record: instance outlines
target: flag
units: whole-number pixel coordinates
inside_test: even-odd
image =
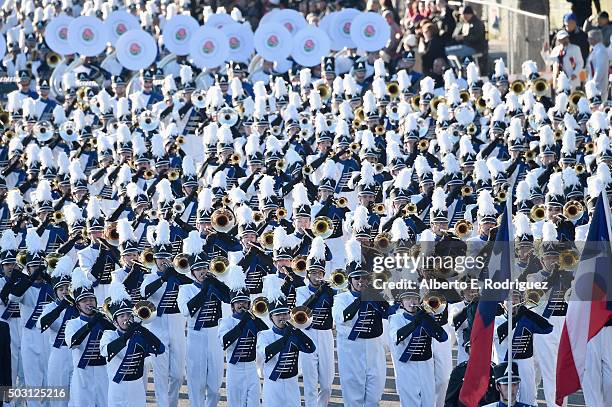
[[[471,349],[476,351],[471,352],[459,397],[461,403],[468,407],[476,407],[486,392],[489,384],[495,319],[499,302],[507,299],[508,291],[503,289],[490,290],[482,291],[471,332],[470,341]],[[500,225],[498,229],[488,265],[489,277],[494,281],[509,281],[511,277],[511,270],[514,253],[511,245],[513,234],[511,220],[512,212],[510,206],[512,199],[508,196]]]
[[[612,308],[610,302],[606,298],[606,291],[604,287],[609,283],[610,258],[611,254],[610,237],[610,210],[605,191],[601,193],[597,202],[590,225],[586,244],[576,271],[574,279],[574,284],[559,345],[556,377],[556,404],[562,404],[563,398],[575,392],[581,388],[581,381],[584,374],[587,344],[606,324],[612,315]]]

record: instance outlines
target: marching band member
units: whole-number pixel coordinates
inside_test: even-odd
[[[523,380],[519,374],[520,372],[519,366],[516,362],[512,362],[511,372],[511,383],[508,382],[508,371],[510,368],[507,362],[502,362],[493,368],[494,372],[496,387],[500,396],[500,401],[487,404],[482,407],[505,407],[509,406],[518,407],[535,407],[535,404],[527,404],[519,401],[520,395],[520,385]]]
[[[154,233],[147,236],[152,247],[155,265],[151,268],[151,273],[146,274],[140,289],[141,298],[151,301],[156,308],[157,317],[153,319],[150,325],[150,331],[161,340],[166,350],[165,352],[153,360],[153,370],[155,386],[155,392],[158,405],[176,407],[178,403],[178,394],[183,381],[185,358],[185,320],[179,309],[177,301],[180,285],[189,284],[193,281],[188,277],[176,271],[171,262],[172,254],[172,244],[170,240],[170,224],[163,219],[158,222]]]
[[[145,384],[143,380],[143,371],[146,357],[150,355],[161,355],[165,350],[163,343],[142,324],[149,318],[152,318],[154,309],[146,304],[133,306],[131,297],[122,283],[114,279],[109,288],[110,300],[107,307],[109,315],[112,319],[115,329],[105,330],[100,340],[100,355],[108,360],[106,366],[108,378],[108,406],[146,406]],[[134,312],[139,313],[145,320],[135,321]],[[140,309],[133,309],[140,306]]]
[[[212,262],[209,268],[205,262],[206,254],[203,250],[203,241],[197,231],[192,231],[184,242],[182,251],[190,257],[190,269],[194,279],[193,283],[181,285],[177,300],[179,309],[184,317],[188,317],[187,346],[187,352],[190,356],[187,360],[187,374],[190,379],[188,383],[189,397],[191,404],[198,406],[217,406],[219,399],[219,395],[223,374],[223,353],[218,340],[218,325],[222,315],[221,304],[230,302],[230,295],[228,287],[213,274],[215,266]]]
[[[341,293],[335,297],[332,309],[332,315],[336,324],[337,336],[338,367],[344,402],[346,406],[374,406],[380,402],[384,388],[386,363],[383,344],[383,325],[382,320],[387,318],[389,304],[378,293],[367,290],[370,276],[363,266],[360,244],[352,238],[346,244],[347,260],[346,268],[349,280],[349,290]]]
[[[72,289],[76,308],[79,312],[79,317],[72,319],[66,323],[65,332],[65,340],[72,351],[73,372],[70,387],[71,400],[76,405],[85,405],[99,407],[108,406],[108,381],[105,369],[106,359],[100,355],[100,340],[104,330],[114,329],[114,325],[107,318],[104,312],[97,307],[97,302],[91,282],[83,269],[76,267],[72,273]]]
[[[258,317],[256,313],[251,311],[251,301],[248,288],[245,283],[246,277],[240,266],[230,264],[226,281],[230,291],[230,300],[232,311],[231,315],[223,317],[219,323],[218,334],[219,340],[227,354],[227,361],[226,384],[228,405],[239,405],[249,407],[259,406],[261,394],[261,387],[257,371],[256,352],[258,333],[269,328],[267,324]]]
[[[271,323],[271,329],[260,331],[258,335],[256,348],[258,357],[264,361],[263,370],[264,378],[262,398],[262,406],[267,407],[296,406],[301,405],[298,377],[299,352],[308,354],[315,351],[315,345],[312,340],[290,321],[290,311],[281,288],[281,279],[272,279],[264,288],[264,294],[268,302],[268,310]]]
[[[70,294],[71,275],[73,268],[73,262],[70,257],[64,256],[59,259],[52,272],[51,277],[55,294],[55,301],[45,306],[37,323],[42,332],[48,331],[47,337],[50,348],[50,353],[47,374],[47,385],[68,388],[70,384],[73,368],[71,351],[65,340],[65,330],[67,322],[79,316],[79,312],[75,306],[74,300]],[[52,400],[50,404],[56,406],[68,406],[68,400],[56,401]]]
[[[446,332],[423,307],[419,306],[420,296],[417,291],[408,290],[401,293],[398,298],[404,311],[391,316],[389,323],[389,334],[396,377],[396,384],[402,406],[430,406],[435,404],[438,394],[435,388],[435,383],[431,379],[434,374],[434,363],[432,355],[432,339],[441,342],[448,341],[448,336]]]
[[[309,254],[306,261],[306,277],[308,281],[308,285],[296,288],[296,305],[306,307],[312,311],[313,322],[310,327],[306,328],[305,332],[315,345],[315,351],[309,354],[305,354],[301,360],[301,369],[304,380],[304,397],[306,406],[327,406],[331,395],[331,390],[334,374],[334,344],[332,331],[333,321],[331,312],[336,292],[325,279],[326,247],[322,237],[318,236],[313,239]]]

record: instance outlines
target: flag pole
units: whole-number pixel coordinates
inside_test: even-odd
[[[511,284],[508,297],[508,304],[507,308],[508,312],[508,355],[507,359],[508,363],[507,377],[508,381],[508,402],[511,403],[512,391],[512,366],[513,354],[512,350],[513,346],[513,295],[514,291]],[[508,235],[509,239],[507,249],[509,253],[510,265],[509,263],[510,271],[510,278],[512,283],[514,281],[515,251],[510,249],[514,247],[514,238],[512,209],[511,205],[512,199],[512,188],[509,188],[508,195],[506,201],[506,207],[508,227],[509,232]]]

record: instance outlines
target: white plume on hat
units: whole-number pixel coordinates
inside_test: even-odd
[[[460,138],[459,145],[460,156],[464,156],[468,154],[471,154],[476,155],[476,153],[473,147],[472,141],[469,135],[464,135]]]
[[[410,187],[412,174],[411,170],[408,168],[403,168],[399,173],[394,182],[394,187],[398,188],[399,189],[407,189]]]
[[[58,172],[59,175],[66,174],[70,174],[70,162],[68,156],[65,151],[60,151],[57,156],[57,160]]]
[[[229,191],[228,196],[232,203],[235,205],[241,204],[247,200],[247,197],[246,192],[239,188],[239,186],[235,186]]]
[[[27,229],[25,240],[26,248],[28,253],[35,253],[39,252],[44,251],[43,241],[40,236],[36,233],[36,228],[31,227]]]
[[[500,59],[495,60],[494,71],[494,76],[497,77],[503,76],[507,76],[507,70],[504,62],[503,59],[499,58]]]
[[[559,195],[564,196],[564,189],[562,173],[558,172],[552,174],[549,179],[547,186],[548,194],[553,195]]]
[[[53,110],[52,114],[53,116],[53,121],[56,127],[62,124],[67,121],[67,116],[66,118],[64,107],[61,105],[57,105]]]
[[[410,77],[407,73],[405,69],[403,69],[397,72],[397,78],[398,84],[400,91],[403,91],[409,88],[412,84]]]
[[[39,203],[46,201],[52,201],[51,185],[48,180],[43,180],[39,181],[38,185],[35,191],[35,201]]]
[[[203,188],[198,194],[198,210],[201,211],[207,211],[211,209],[213,204],[213,196],[212,192],[210,188]]]
[[[7,204],[9,208],[10,211],[13,212],[18,208],[23,208],[24,204],[23,197],[21,193],[18,189],[10,189],[7,195]]]
[[[505,172],[505,167],[503,163],[496,157],[492,156],[493,157],[490,157],[486,160],[487,166],[490,170],[491,175],[494,177]]]
[[[70,226],[74,225],[77,222],[83,220],[83,216],[82,211],[76,204],[72,203],[67,203],[64,207],[64,212],[66,223]]]
[[[158,223],[155,229],[155,242],[148,242],[153,245],[170,244],[170,226],[167,220],[161,219]]]
[[[117,278],[113,278],[109,286],[109,295],[111,304],[118,304],[125,301],[125,302],[130,301],[131,303],[131,297],[127,291],[124,284]]]
[[[445,155],[442,159],[443,169],[443,173],[447,175],[456,174],[461,172],[461,168],[459,162],[454,154],[450,153]]]
[[[515,203],[524,202],[530,199],[530,187],[527,181],[526,180],[522,180],[517,184],[516,193],[516,198]]]
[[[382,78],[377,78],[373,80],[372,86],[372,90],[376,98],[380,100],[387,96],[388,94],[385,80]]]
[[[342,95],[344,92],[344,83],[343,79],[339,76],[336,76],[332,84],[332,90],[333,94],[338,95]]]
[[[136,183],[132,182],[130,182],[126,187],[126,195],[133,201],[135,200],[138,194],[144,194],[144,192]]]
[[[464,106],[460,106],[459,108],[455,109],[454,113],[457,123],[463,126],[466,126],[474,121],[475,113],[471,108]]]
[[[40,148],[37,144],[33,143],[27,145],[26,149],[26,153],[27,157],[26,163],[28,167],[31,167],[33,163],[37,163],[40,162]]]
[[[158,189],[158,203],[165,202],[170,202],[175,200],[173,193],[172,193],[170,181],[166,178],[163,178],[158,184],[157,191]]]
[[[261,198],[265,198],[269,197],[274,196],[276,195],[274,189],[274,182],[275,184],[274,178],[268,175],[264,175],[261,180],[259,186],[259,197]]]
[[[337,173],[337,169],[336,164],[333,160],[329,159],[328,158],[323,165],[322,172],[322,178],[320,179],[331,179],[336,180],[338,175]]]
[[[102,217],[102,213],[99,199],[95,197],[92,197],[88,202],[86,210],[87,210],[87,215],[88,219],[93,219],[100,218]]]
[[[41,164],[43,168],[56,168],[56,164],[53,157],[53,154],[50,148],[46,146],[43,146],[40,150],[40,158]]]
[[[227,276],[224,280],[224,282],[231,291],[240,291],[246,289],[246,276],[244,272],[242,267],[237,264],[236,263],[234,258],[230,256],[228,269]]]
[[[556,81],[556,85],[557,91],[561,92],[561,91],[569,89],[571,89],[571,83],[565,72],[561,70],[561,71],[558,75]]]
[[[593,79],[589,80],[585,83],[585,93],[588,99],[591,99],[601,94],[601,93],[597,87],[597,86],[596,82]]]
[[[597,175],[605,185],[612,183],[612,176],[609,168],[607,164],[602,162],[598,164],[596,172]]]
[[[368,218],[369,215],[368,210],[365,206],[359,204],[356,208],[352,217],[352,224],[351,226],[354,231],[362,231],[367,229],[372,225],[369,225]]]
[[[432,169],[429,164],[425,156],[421,155],[420,155],[416,157],[414,166],[418,176],[420,178],[424,175],[428,173],[432,173]]]
[[[434,81],[431,77],[427,76],[420,80],[420,93],[421,95],[426,94],[428,93],[433,94],[435,85]]]
[[[245,152],[248,156],[252,156],[256,154],[257,153],[261,152],[261,149],[259,141],[259,136],[255,134],[251,134],[247,139],[245,146]]]
[[[563,182],[566,187],[571,186],[580,186],[582,191],[582,189],[580,180],[578,177],[577,173],[575,169],[571,167],[566,167],[568,168],[563,169],[561,173],[562,173]]]
[[[353,96],[357,95],[360,93],[359,92],[356,81],[354,77],[348,74],[344,75],[343,84],[344,90],[346,95]]]
[[[439,187],[437,187],[433,192],[431,202],[431,206],[432,210],[445,210],[447,209],[446,200],[446,193],[445,193],[443,188]]]
[[[545,242],[556,242],[558,241],[557,236],[557,230],[555,225],[552,221],[548,220],[546,220],[542,226],[542,241]]]
[[[271,135],[270,134],[267,138],[266,136],[265,145],[265,151],[270,153],[275,152],[280,152],[282,151],[282,147],[280,142],[275,136]]]
[[[563,135],[562,143],[561,152],[570,154],[575,152],[576,150],[576,134],[575,130],[571,129],[566,129]]]
[[[411,239],[410,232],[408,227],[405,222],[403,218],[396,218],[393,223],[390,231],[391,237],[391,242],[397,242],[403,240],[407,240]]]
[[[126,97],[122,97],[117,100],[115,113],[116,115],[117,120],[118,119],[124,116],[129,116],[130,112],[128,99]]]
[[[345,243],[346,261],[347,263],[351,262],[362,263],[361,244],[355,238],[351,238]]]
[[[74,262],[72,258],[66,255],[64,255],[58,259],[57,263],[51,274],[51,277],[58,278],[67,276],[71,276],[74,266]]]
[[[497,210],[495,209],[493,197],[491,196],[491,192],[488,190],[481,190],[478,195],[477,200],[477,205],[478,207],[477,214],[481,216],[492,215],[497,215]]]
[[[324,241],[321,236],[317,236],[313,238],[310,249],[308,255],[307,259],[324,260],[326,259],[325,251],[326,253],[326,246]]]
[[[598,197],[601,193],[604,187],[602,180],[597,176],[592,176],[587,179],[587,191],[588,195],[590,198],[594,198]]]
[[[230,87],[231,93],[233,97],[237,97],[243,95],[243,89],[242,82],[239,78],[235,77],[230,81]]]
[[[247,205],[242,205],[235,209],[235,211],[237,224],[242,225],[246,225],[246,224],[254,222],[253,217],[253,212],[251,208]]]
[[[310,201],[308,198],[308,192],[306,188],[303,183],[299,183],[294,186],[292,193],[293,203],[292,202],[293,209],[303,205],[311,205]]]
[[[202,252],[202,249],[205,243],[204,239],[200,235],[199,231],[195,230],[189,231],[188,237],[184,239],[182,249],[183,253],[192,256],[196,255]]]
[[[120,243],[128,241],[137,241],[137,240],[131,225],[127,218],[122,218],[117,221],[117,231],[119,238]]]
[[[297,246],[302,240],[293,235],[288,235],[285,229],[281,226],[277,226],[274,230],[273,239],[273,247],[274,251],[286,248],[293,248]]]
[[[376,112],[377,108],[376,101],[376,99],[373,92],[369,90],[367,90],[363,98],[363,111],[366,113],[371,113]]]
[[[3,251],[13,250],[17,250],[18,246],[18,245],[15,234],[14,233],[11,229],[7,229],[2,232],[2,235],[0,239],[0,250]]]
[[[71,282],[71,286],[73,290],[81,289],[85,288],[86,289],[91,289],[92,285],[92,281],[88,277],[86,271],[80,267],[76,267],[72,272]]]
[[[164,157],[166,152],[164,146],[163,140],[161,135],[156,133],[152,136],[151,141],[151,151],[153,156],[159,158]]]
[[[276,276],[272,275],[264,280],[263,290],[262,294],[270,303],[276,302],[285,298],[285,296],[282,291],[281,288],[283,280]]]
[[[215,122],[211,122],[205,127],[204,131],[203,140],[204,146],[207,146],[216,145],[218,139],[217,136],[218,126]]]
[[[180,68],[179,77],[180,75],[181,83],[184,85],[191,83],[193,78],[193,71],[190,65],[182,65]]]
[[[118,185],[124,185],[130,182],[131,182],[132,175],[131,168],[127,163],[124,163],[121,167],[119,171],[115,182],[117,186]]]
[[[196,170],[192,155],[185,155],[185,157],[183,157],[182,164],[182,172],[184,176],[187,176],[196,175]]]
[[[515,236],[532,235],[531,226],[529,218],[523,213],[517,213],[514,217],[513,221]]]
[[[480,77],[478,68],[474,62],[470,62],[466,68],[466,72],[467,82],[470,85],[472,85],[480,79]]]
[[[537,74],[538,72],[537,64],[533,61],[531,60],[527,60],[522,63],[521,68],[522,74],[527,78],[532,74]]]

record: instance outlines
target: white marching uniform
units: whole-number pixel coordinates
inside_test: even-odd
[[[230,355],[234,354],[237,346],[237,340],[227,347],[227,355],[226,385],[227,401],[229,406],[237,406],[256,407],[260,405],[261,387],[257,369],[257,361],[229,363]],[[218,333],[219,343],[223,346],[223,336],[239,324],[240,319],[230,316],[226,316],[219,322]]]
[[[179,308],[183,316],[187,317],[187,352],[188,356],[186,365],[188,381],[187,382],[190,404],[196,407],[217,406],[219,399],[224,367],[223,350],[218,340],[218,326],[204,327],[198,330],[193,329],[197,320],[204,313],[196,312],[192,318],[187,303],[202,290],[194,284],[180,285],[178,300]],[[203,315],[204,321],[207,315]]]
[[[581,380],[582,388],[584,394],[585,404],[590,407],[602,407],[612,405],[612,354],[610,350],[612,346],[612,326],[605,326],[587,343],[584,375]]]
[[[453,367],[452,362],[452,351],[453,343],[452,339],[454,336],[453,328],[449,322],[447,321],[441,326],[447,333],[449,340],[441,342],[435,341],[432,342],[432,349],[434,357],[435,395],[436,393],[436,399],[435,406],[439,407],[443,407],[445,402],[445,398]],[[443,306],[447,308],[448,304]],[[444,311],[439,312],[444,314]]]
[[[20,318],[22,327],[21,336],[21,357],[23,368],[24,378],[26,386],[47,386],[47,374],[49,355],[49,348],[41,330],[36,328],[35,323],[40,315],[44,306],[52,301],[52,297],[45,302],[39,304],[38,301],[41,288],[38,288],[33,285],[20,297],[16,297],[10,293],[9,297],[9,301],[15,301],[20,303]],[[43,406],[44,402],[33,400],[28,400],[28,406]],[[28,321],[34,318],[34,323],[29,329],[27,326]],[[38,316],[34,316],[37,312]]]
[[[164,345],[166,350],[164,353],[153,359],[153,371],[157,406],[167,406],[176,407],[178,403],[178,397],[181,384],[182,385],[185,369],[185,319],[180,313],[172,314],[164,313],[153,318],[148,328],[153,334],[159,338]],[[159,309],[161,299],[165,291],[167,283],[165,281],[148,299]],[[151,273],[145,275],[141,287],[141,294],[145,299],[145,289],[147,285],[160,278],[154,266]]]
[[[99,249],[95,249],[90,245],[80,250],[77,253],[78,262],[80,267],[87,272],[89,278],[93,281],[96,279],[91,275],[92,269],[97,259],[100,251]],[[97,303],[99,304],[103,304],[106,298],[109,296],[108,291],[109,284],[96,284],[93,288]]]
[[[300,359],[301,371],[303,376],[304,386],[305,407],[316,406],[327,406],[331,397],[332,385],[335,371],[334,350],[334,341],[332,329],[311,329],[302,330],[314,343],[316,347],[315,351],[310,354],[304,354]],[[296,305],[299,306],[304,304],[314,292],[307,286],[303,286],[296,289]],[[313,321],[317,317],[313,310]]]
[[[105,365],[78,367],[82,358],[87,358],[91,352],[88,345],[90,333],[79,345],[72,348],[72,355],[73,371],[70,388],[70,396],[71,400],[75,406],[107,407],[108,403],[107,393],[108,391],[108,383],[106,369]],[[65,339],[67,344],[71,344],[74,334],[88,322],[88,318],[81,317],[68,321],[65,330]],[[95,347],[99,347],[99,342],[96,344],[89,344]],[[97,355],[91,355],[93,358]]]
[[[0,319],[8,324],[10,330],[11,364],[11,379],[14,386],[17,382],[17,378],[19,377],[23,384],[23,372],[21,364],[21,337],[22,325],[20,317],[20,309],[18,301],[12,301],[9,299],[6,305],[3,301],[0,301]],[[6,277],[0,278],[0,291],[6,283]]]
[[[343,311],[356,299],[350,291],[345,291],[335,296],[332,312],[337,331],[337,343],[338,367],[344,403],[347,407],[358,406],[378,406],[383,394],[386,375],[386,363],[383,336],[369,339],[357,338],[353,340],[347,339],[356,321],[357,317],[344,321]]]
[[[126,348],[123,349],[107,363],[106,368],[108,379],[108,407],[142,407],[146,406],[146,398],[145,385],[143,377],[137,380],[114,382],[113,378],[119,369],[125,357],[126,352]],[[116,331],[108,330],[104,332],[100,341],[100,354],[107,359],[109,354],[107,346],[121,335]]]

